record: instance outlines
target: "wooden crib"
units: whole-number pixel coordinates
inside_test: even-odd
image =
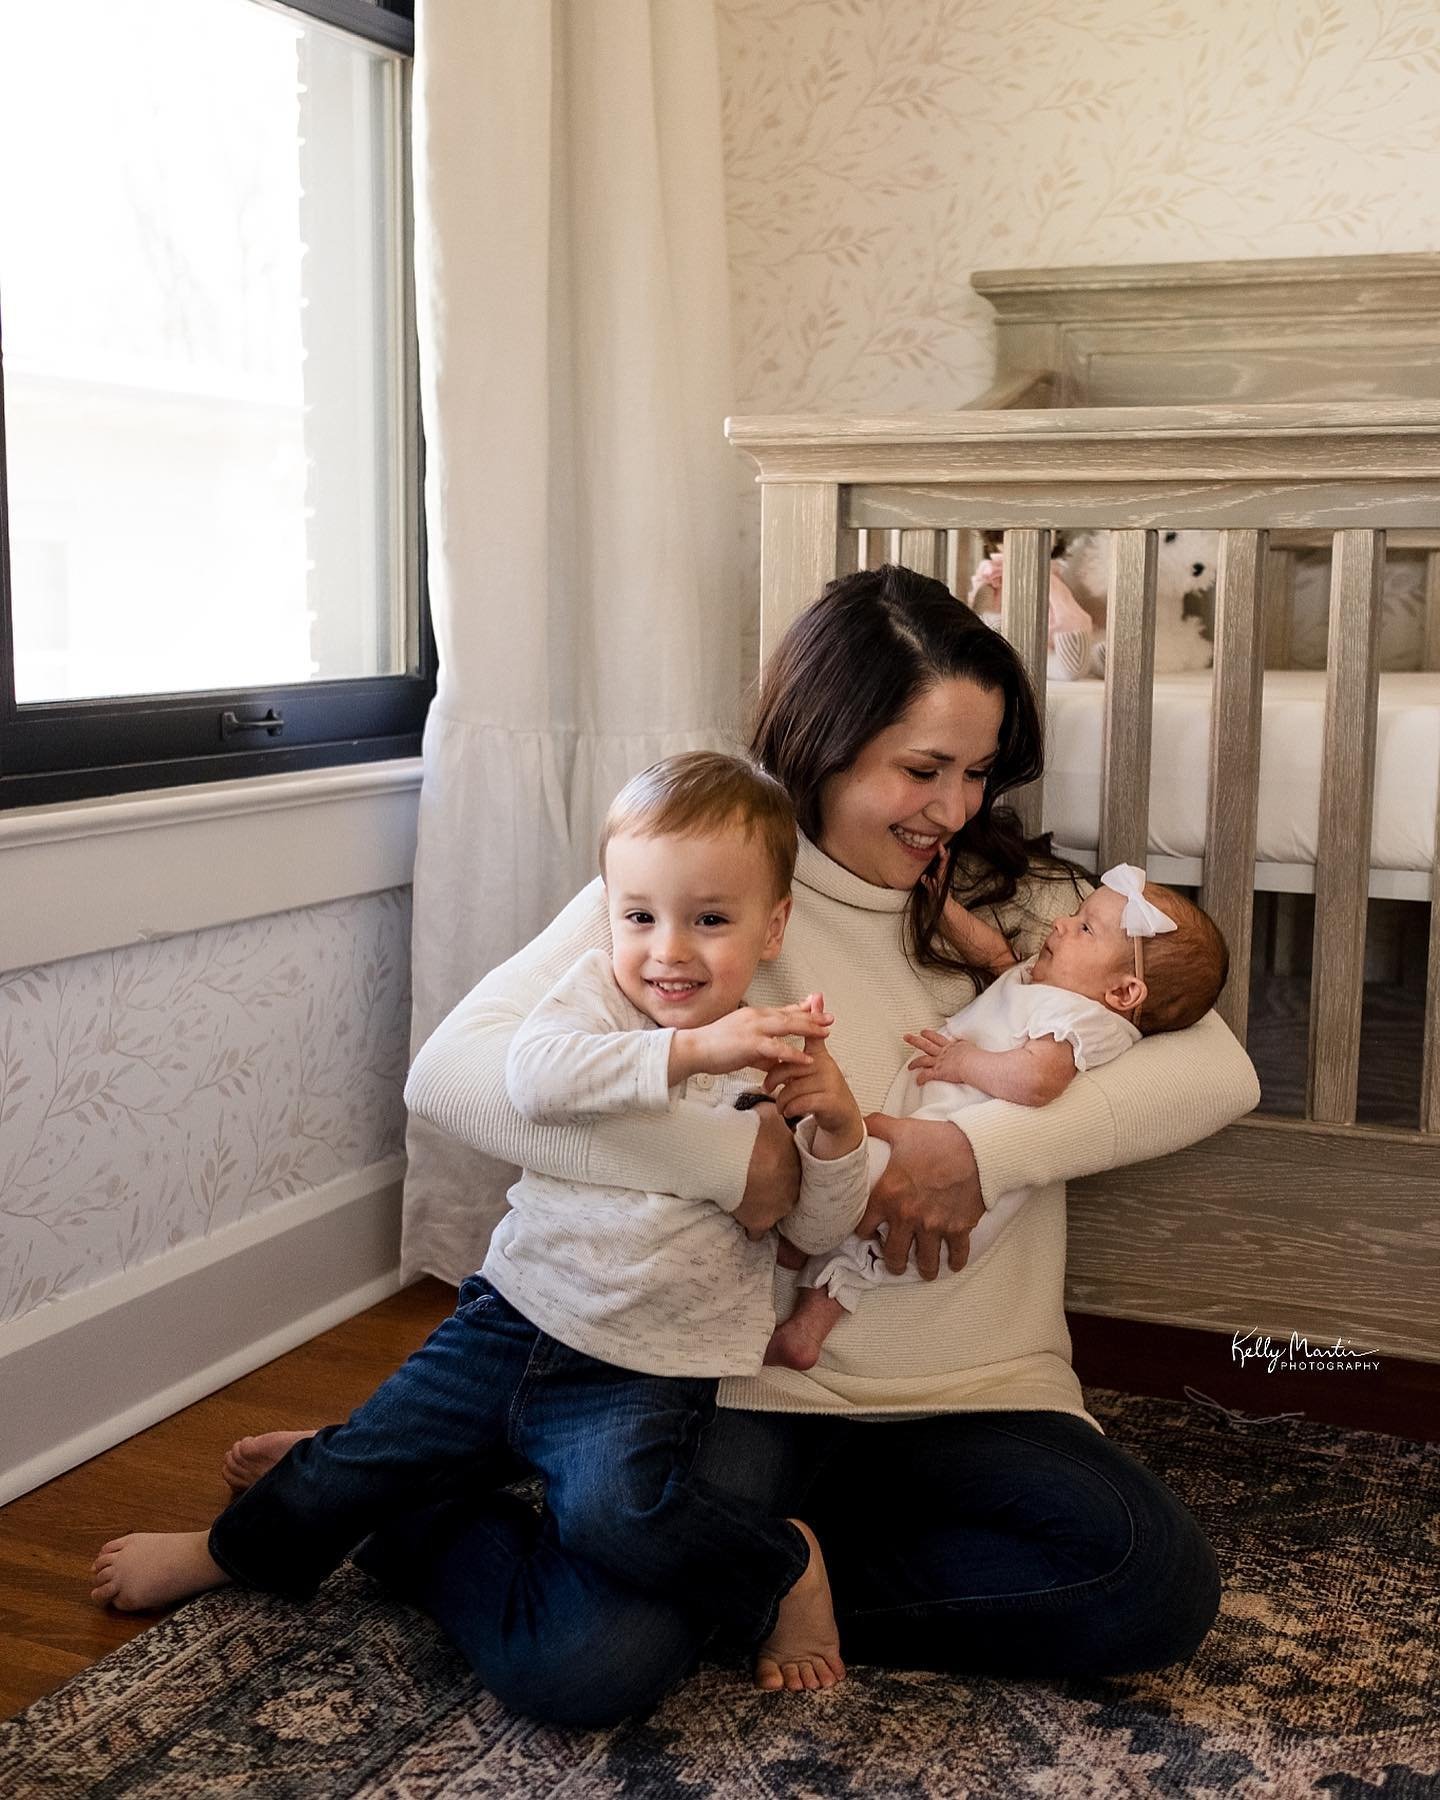
[[[1002,627],[1030,669],[1043,705],[1051,532],[1101,526],[1113,533],[1096,866],[1147,861],[1158,879],[1175,877],[1152,852],[1149,815],[1156,542],[1162,528],[1220,531],[1203,854],[1194,871],[1202,901],[1226,933],[1235,971],[1219,1009],[1245,1040],[1256,878],[1263,679],[1278,594],[1270,544],[1332,541],[1332,581],[1313,889],[1315,913],[1304,1117],[1257,1115],[1176,1156],[1073,1184],[1068,1299],[1074,1310],[1224,1330],[1252,1330],[1440,1361],[1440,917],[1433,852],[1422,880],[1430,905],[1419,1129],[1382,1128],[1356,1123],[1368,902],[1387,887],[1372,866],[1382,560],[1387,532],[1440,542],[1440,257],[1327,262],[1344,270],[1317,301],[1311,264],[1201,265],[1231,311],[1241,269],[1270,308],[1252,334],[1274,352],[1237,359],[1236,336],[1201,320],[1239,397],[1154,405],[1036,405],[1064,392],[1074,353],[1059,327],[1037,348],[1034,330],[1003,346],[1000,380],[981,406],[945,415],[890,418],[742,418],[729,423],[731,441],[756,461],[762,490],[762,659],[788,623],[837,573],[894,560],[964,588],[975,531],[1005,528]],[[1349,343],[1389,345],[1386,381],[1436,397],[1269,399],[1288,357],[1315,360],[1317,337],[1352,383],[1354,364],[1339,352]],[[1173,306],[1156,330],[1195,362],[1172,303],[1192,271],[1066,271],[1071,294],[1119,279],[1131,298],[1145,275]],[[1392,318],[1375,323],[1376,265],[1405,264]],[[1030,831],[1040,830],[1045,799],[1041,782],[1013,797]],[[1023,286],[1026,278],[976,277],[981,290]],[[1412,310],[1417,282],[1432,301],[1428,318]]]

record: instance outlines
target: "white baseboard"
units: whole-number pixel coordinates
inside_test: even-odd
[[[0,1329],[0,1504],[7,1502],[185,1407],[399,1290],[400,1207],[404,1157],[396,1157],[340,1178],[67,1298],[61,1298]]]

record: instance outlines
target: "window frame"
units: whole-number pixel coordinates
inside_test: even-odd
[[[401,377],[407,465],[404,471],[416,616],[409,624],[415,668],[399,674],[165,694],[17,704],[14,672],[3,356],[3,293],[0,297],[0,811],[207,782],[328,768],[417,755],[436,680],[437,656],[429,609],[423,500],[424,443],[420,420],[411,246],[413,227],[405,169],[401,171],[405,217],[399,245],[402,268]],[[273,10],[294,13],[414,60],[414,0],[257,0]],[[266,713],[277,715],[284,728],[274,735],[264,727]],[[222,715],[233,715],[235,726],[226,736]],[[401,127],[408,133],[408,106]]]

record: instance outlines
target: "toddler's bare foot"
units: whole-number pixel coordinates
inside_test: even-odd
[[[96,1582],[90,1598],[123,1611],[141,1611],[163,1607],[206,1590],[228,1584],[230,1579],[208,1554],[208,1532],[161,1534],[133,1533],[104,1544],[92,1567]]]
[[[296,1442],[315,1435],[314,1429],[299,1431],[276,1431],[242,1438],[232,1445],[223,1459],[222,1472],[226,1484],[236,1495],[246,1490],[279,1462]]]
[[[806,1289],[801,1291],[791,1316],[775,1329],[763,1359],[765,1364],[807,1370],[815,1366],[827,1337],[847,1310],[823,1289]]]
[[[758,1651],[754,1673],[756,1686],[769,1690],[802,1691],[833,1687],[845,1676],[830,1588],[821,1550],[811,1530],[802,1521],[792,1520],[808,1542],[811,1561],[781,1603],[775,1629]]]

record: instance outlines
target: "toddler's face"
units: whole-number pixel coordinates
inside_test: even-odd
[[[1123,895],[1102,887],[1087,897],[1074,915],[1057,919],[1035,962],[1031,979],[1102,1001],[1123,981],[1134,976],[1134,950],[1121,922],[1126,902]]]
[[[693,837],[616,836],[606,847],[606,884],[616,978],[627,999],[660,1026],[692,1028],[715,1022],[742,1003],[758,963],[778,956],[792,901],[774,899],[774,870],[759,841],[738,830]]]

